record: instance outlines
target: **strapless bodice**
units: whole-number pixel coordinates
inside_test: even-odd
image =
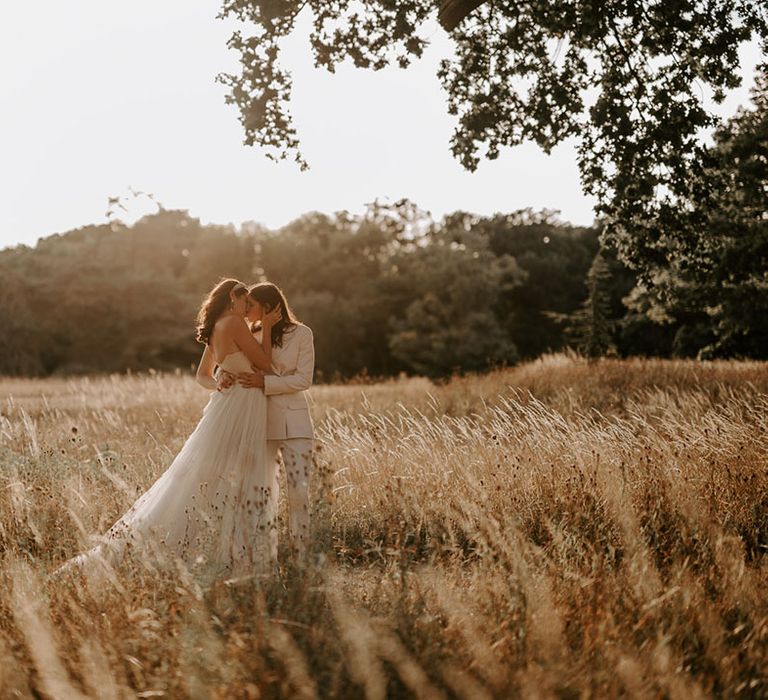
[[[251,364],[244,352],[240,351],[236,351],[226,355],[220,364],[221,368],[226,371],[235,374],[242,372],[252,372]]]

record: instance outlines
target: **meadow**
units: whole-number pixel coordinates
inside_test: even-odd
[[[726,361],[603,360],[594,364],[573,356],[553,355],[517,367],[439,384],[413,377],[379,383],[316,386],[311,391],[318,438],[312,481],[312,558],[308,568],[296,567],[282,543],[280,573],[270,579],[203,587],[182,567],[121,566],[102,587],[48,577],[49,572],[107,528],[167,466],[197,422],[208,395],[186,373],[0,381],[0,698],[443,698],[768,697],[768,363]]]

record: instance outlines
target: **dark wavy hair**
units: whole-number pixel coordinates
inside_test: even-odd
[[[261,303],[267,313],[280,305],[282,316],[281,320],[271,328],[272,346],[282,347],[284,334],[297,326],[300,322],[289,306],[281,289],[271,282],[263,282],[254,285],[248,289],[250,298]],[[252,325],[252,332],[257,330],[262,325],[258,322]]]
[[[247,287],[241,282],[235,279],[228,278],[222,280],[212,289],[204,300],[197,315],[196,338],[199,342],[207,345],[210,341],[211,333],[216,322],[224,311],[228,310],[230,303],[230,293],[234,290],[235,296],[240,297],[248,292]]]

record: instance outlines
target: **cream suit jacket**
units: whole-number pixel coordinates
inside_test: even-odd
[[[264,392],[267,397],[267,440],[280,440],[294,438],[313,438],[314,434],[307,396],[307,391],[313,382],[314,364],[314,355],[313,335],[311,329],[303,324],[299,325],[284,334],[282,347],[274,346],[272,350],[272,368],[275,373],[264,376]]]

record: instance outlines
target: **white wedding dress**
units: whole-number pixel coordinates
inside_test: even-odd
[[[266,398],[264,392],[235,385],[225,390],[213,392],[198,424],[170,466],[158,479],[107,532],[102,543],[65,563],[60,569],[83,568],[99,559],[113,565],[121,561],[127,547],[134,548],[149,544],[158,545],[172,557],[179,558],[203,579],[232,578],[269,573],[276,565],[277,549],[276,523],[278,490],[275,464],[266,458]],[[241,350],[228,355],[219,366],[233,374],[252,371],[249,360]]]

